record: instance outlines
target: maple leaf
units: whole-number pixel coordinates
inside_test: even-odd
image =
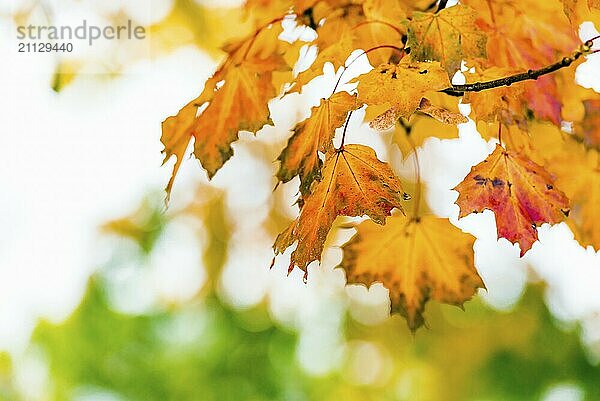
[[[324,17],[323,25],[316,27],[318,36],[314,42],[318,50],[315,61],[304,71],[300,72],[294,81],[295,85],[288,91],[289,93],[300,92],[304,86],[314,78],[323,74],[323,66],[327,63],[331,63],[336,69],[344,65],[351,54],[355,49],[371,50],[382,45],[394,45],[399,43],[406,31],[401,22],[407,17],[404,11],[405,5],[401,0],[366,0],[363,5],[348,3],[334,7],[334,4],[330,4],[331,8],[319,11]],[[366,54],[372,64],[377,65],[383,62],[387,62],[395,56],[397,60],[403,56],[398,49],[382,48]]]
[[[336,69],[344,65],[354,48],[354,36],[353,27],[364,21],[364,18],[361,7],[357,5],[349,5],[345,7],[332,10],[325,20],[323,26],[317,29],[318,36],[314,42],[318,52],[315,61],[305,70],[299,73],[294,81],[295,85],[287,93],[301,92],[304,86],[314,78],[323,74],[323,66],[327,63],[331,63]]]
[[[579,43],[579,39],[563,14],[560,3],[555,1],[516,0],[489,0],[484,2],[477,0],[467,0],[463,2],[477,11],[477,26],[487,34],[487,66],[504,67],[522,70],[540,68],[553,62],[558,58],[574,49]],[[561,104],[555,78],[551,76],[542,76],[537,80],[523,83],[523,96],[528,108],[539,118],[548,119],[559,126],[561,119]]]
[[[274,56],[255,62],[246,62],[228,70],[224,77],[225,83],[215,94],[209,105],[198,118],[194,127],[194,153],[208,173],[211,179],[214,175],[233,154],[231,143],[238,139],[238,132],[242,130],[256,132],[266,124],[272,124],[267,102],[276,96],[277,92],[271,81],[272,77],[272,71],[285,68],[286,64],[281,57]]]
[[[444,89],[451,86],[447,75],[438,62],[430,63],[418,63],[384,64],[357,78],[358,84],[358,102],[370,105],[388,105],[390,109],[376,117],[372,125],[378,127],[392,127],[397,118],[402,117],[408,118],[420,106],[421,100],[426,92]]]
[[[169,200],[174,181],[183,160],[184,154],[193,135],[193,124],[196,118],[198,104],[201,104],[202,96],[200,96],[196,99],[191,101],[179,111],[177,115],[168,117],[162,124],[162,130],[161,141],[164,146],[164,157],[163,164],[167,162],[174,155],[176,160],[170,179],[165,189],[167,196],[166,200]]]
[[[407,318],[408,327],[414,331],[424,323],[423,314],[425,305],[429,299],[456,305],[461,305],[472,297],[478,288],[485,287],[474,266],[473,246],[475,238],[452,225],[449,220],[429,215],[416,218],[407,218],[403,216],[388,217],[386,226],[379,226],[368,220],[358,225],[356,234],[343,248],[344,255],[341,266],[346,272],[348,283],[362,283],[368,286],[375,282],[380,282],[389,289],[392,311],[398,311]]]
[[[600,9],[600,0],[560,0],[563,4],[563,9],[565,14],[569,19],[574,28],[578,28],[581,23],[587,20],[591,20],[592,22],[597,23],[599,18],[593,18],[591,13],[593,9],[597,10]]]
[[[523,99],[524,89],[524,85],[515,85],[510,87],[504,86],[485,91],[465,93],[464,98],[465,103],[471,103],[471,117],[478,122],[480,120],[488,122],[498,121],[508,126],[516,124],[523,128],[526,128],[526,120],[524,117],[524,103]],[[468,83],[489,81],[514,74],[518,70],[508,67],[493,67],[483,70],[476,68],[474,72],[465,72],[465,76]]]
[[[393,208],[402,209],[401,203],[405,195],[400,182],[387,163],[378,160],[373,149],[362,145],[351,144],[328,154],[323,167],[323,180],[314,183],[310,194],[304,197],[300,215],[288,228],[277,237],[274,246],[276,254],[282,253],[297,241],[298,245],[291,255],[290,271],[295,265],[306,271],[307,264],[320,259],[326,237],[337,216],[368,216],[375,222],[383,225]]]
[[[479,30],[475,24],[476,16],[476,11],[466,5],[457,5],[442,10],[436,13],[427,13],[415,12],[412,19],[408,25],[408,40],[407,45],[410,49],[411,56],[414,60],[423,61],[430,61],[435,60],[440,61],[450,76],[460,69],[460,64],[463,59],[482,58],[486,56],[486,34]]]
[[[583,103],[585,114],[583,120],[577,123],[575,133],[582,138],[586,146],[600,150],[600,99],[591,99],[589,100],[584,100]]]
[[[325,153],[331,150],[333,146],[332,141],[336,128],[342,126],[349,111],[356,109],[356,97],[344,92],[339,92],[326,99],[322,99],[319,105],[312,108],[310,117],[296,125],[294,133],[290,138],[287,145],[278,158],[281,163],[277,175],[278,179],[284,183],[289,181],[297,175],[300,176],[301,183],[300,187],[302,194],[307,194],[314,179],[320,180],[321,160],[319,156],[319,152]]]
[[[569,212],[569,203],[564,193],[554,187],[554,179],[545,169],[518,153],[507,151],[498,144],[494,151],[484,161],[473,167],[463,181],[453,189],[460,193],[456,203],[460,208],[459,218],[472,213],[481,212],[486,209],[493,211],[496,219],[498,237],[504,238],[513,243],[519,243],[522,257],[529,250],[538,237],[536,228],[544,223],[554,224],[562,221]]]
[[[362,49],[366,51],[381,45],[393,45],[398,44],[406,33],[406,29],[403,23],[406,19],[405,4],[400,0],[366,0],[363,4],[363,9],[365,21],[354,27],[354,47]],[[399,59],[404,54],[399,54],[397,49],[379,49],[376,51],[370,52],[366,55],[372,65],[377,65],[389,62],[392,57],[396,55]]]
[[[426,98],[422,98],[417,111],[427,115],[442,123],[454,125],[455,124],[467,123],[468,119],[458,112],[454,112],[443,107],[432,104],[430,100]]]
[[[163,122],[161,140],[164,144],[165,162],[173,155],[177,158],[173,173],[166,190],[168,199],[175,177],[180,167],[184,152],[192,138],[194,138],[194,153],[211,178],[233,154],[231,143],[237,140],[239,130],[255,132],[271,121],[267,102],[276,96],[277,92],[272,82],[272,75],[274,71],[290,69],[277,50],[281,44],[277,38],[282,28],[274,26],[249,36],[243,40],[231,43],[224,48],[229,54],[218,70],[207,82],[200,96],[182,108],[177,115],[169,117]],[[197,117],[198,108],[208,104],[202,113]]]
[[[560,148],[560,152],[552,158],[548,164],[550,171],[557,176],[556,182],[572,202],[572,210],[569,216],[568,222],[572,229],[577,240],[583,245],[592,245],[596,250],[600,250],[600,227],[598,223],[600,219],[600,153],[594,149],[585,149],[581,144],[571,141],[566,143]]]

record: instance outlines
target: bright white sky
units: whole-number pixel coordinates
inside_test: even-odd
[[[0,17],[0,116],[2,120],[0,146],[3,150],[0,184],[0,348],[18,353],[24,348],[37,318],[41,316],[56,320],[64,319],[80,301],[89,274],[105,263],[115,243],[102,239],[96,228],[104,222],[132,211],[148,192],[161,189],[167,181],[172,163],[161,169],[160,122],[196,95],[216,64],[195,49],[185,48],[155,60],[135,62],[123,75],[106,80],[92,74],[82,76],[58,95],[49,89],[55,61],[43,55],[16,55],[15,28],[7,17]],[[339,331],[343,307],[349,302],[358,320],[376,322],[387,315],[386,291],[380,286],[344,288],[344,274],[332,268],[342,259],[339,248],[327,249],[322,268],[311,268],[308,285],[303,285],[299,271],[285,278],[288,262],[280,256],[274,269],[269,271],[272,240],[260,227],[276,166],[256,159],[251,152],[251,143],[271,137],[283,139],[295,122],[307,116],[309,108],[329,92],[334,72],[328,67],[325,77],[311,85],[307,95],[287,97],[271,104],[275,126],[262,129],[257,139],[243,133],[234,157],[216,177],[213,184],[226,190],[229,211],[242,223],[235,233],[222,284],[224,295],[237,305],[252,305],[268,294],[275,317],[302,330],[299,357],[307,370],[321,374],[337,364],[341,350]],[[582,321],[584,341],[600,345],[600,255],[578,245],[565,224],[540,228],[540,240],[522,260],[516,247],[503,240],[497,241],[492,212],[457,219],[456,193],[450,190],[468,173],[469,167],[483,160],[495,145],[482,140],[471,121],[460,127],[460,140],[428,140],[418,154],[433,195],[428,198],[434,211],[476,236],[476,264],[489,290],[481,295],[494,307],[508,310],[520,296],[530,270],[548,284],[547,299],[553,313],[565,321]],[[142,277],[137,272],[116,279],[130,296],[121,302],[123,310],[142,311],[162,297],[186,298],[199,286],[203,275],[197,271],[199,247],[186,233],[186,227],[171,226],[152,257],[150,273]],[[386,154],[381,136],[356,123],[350,125],[350,141],[362,141],[372,146],[402,174],[412,174],[413,159],[402,165],[399,154]],[[172,198],[175,206],[189,200],[192,186],[206,178],[195,162],[187,161],[179,175]],[[600,90],[600,54],[579,67],[578,78],[583,85]],[[52,1],[57,15],[70,6],[68,1]],[[354,73],[366,71],[367,63],[354,63]],[[286,187],[291,205],[297,182]],[[165,6],[157,0],[156,15],[164,15]],[[587,26],[580,35],[585,39],[595,35]],[[0,15],[8,9],[6,0],[0,2]]]

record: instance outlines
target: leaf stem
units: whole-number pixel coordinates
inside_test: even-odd
[[[412,219],[418,219],[419,217],[420,205],[422,193],[421,192],[422,187],[421,182],[421,173],[420,162],[416,145],[415,144],[410,135],[410,130],[405,129],[407,141],[413,150],[415,166],[415,177],[416,185],[414,199],[413,214]],[[402,120],[402,124],[405,128],[407,126]]]
[[[412,219],[418,219],[419,217],[421,195],[421,173],[420,162],[418,154],[416,145],[411,136],[412,125],[401,116],[398,120],[399,125],[403,128],[407,141],[410,146],[412,150],[414,155],[415,169],[415,180],[416,184],[415,193],[413,199],[414,202]]]
[[[352,116],[353,110],[351,110],[348,114],[346,121],[344,125],[340,147],[335,151],[340,151],[344,149],[345,139],[347,130],[351,116]]]
[[[504,86],[509,86],[515,83],[528,80],[536,80],[541,76],[549,74],[558,70],[569,66],[583,55],[587,55],[593,53],[592,48],[594,40],[598,38],[598,36],[585,42],[569,56],[562,58],[561,60],[547,66],[534,70],[531,69],[525,72],[493,80],[460,85],[453,85],[449,88],[439,91],[449,95],[458,97],[463,96],[465,92],[477,92]]]

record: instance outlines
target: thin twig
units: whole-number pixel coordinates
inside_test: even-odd
[[[509,86],[515,83],[528,80],[536,80],[541,76],[549,74],[558,70],[569,66],[583,55],[593,53],[592,48],[595,38],[587,41],[570,55],[557,62],[539,69],[533,70],[529,70],[525,72],[489,81],[472,83],[461,85],[455,85],[440,91],[452,96],[463,96],[465,92],[477,92],[504,86]]]

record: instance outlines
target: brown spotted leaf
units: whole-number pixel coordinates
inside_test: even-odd
[[[553,177],[544,169],[519,153],[507,151],[498,144],[494,151],[484,161],[473,167],[463,181],[454,188],[459,194],[456,204],[460,207],[460,217],[490,209],[495,214],[498,237],[506,238],[510,243],[519,243],[522,257],[538,238],[537,227],[544,223],[554,224],[563,220],[569,211],[569,202],[564,193],[555,187]]]
[[[375,118],[371,125],[380,129],[386,129],[393,126],[397,118],[402,117],[409,118],[419,107],[425,92],[439,90],[449,87],[450,83],[447,75],[438,62],[432,63],[420,63],[382,64],[369,72],[358,77],[358,104],[379,105],[387,105],[389,109]]]
[[[429,215],[412,219],[402,216],[388,217],[386,226],[379,226],[368,220],[358,225],[356,235],[343,247],[344,255],[341,266],[346,271],[348,283],[362,283],[368,286],[375,282],[380,282],[389,289],[392,311],[398,311],[407,318],[408,326],[414,331],[424,323],[423,314],[427,301],[431,299],[441,302],[460,306],[474,295],[477,289],[485,287],[474,266],[473,246],[475,238],[452,225],[449,220]]]
[[[320,260],[326,238],[334,221],[337,216],[368,216],[378,224],[385,224],[385,219],[394,208],[402,209],[401,203],[404,195],[401,183],[395,175],[388,164],[378,160],[374,150],[364,145],[345,145],[343,149],[330,152],[324,163],[322,174],[323,180],[314,183],[310,194],[304,197],[300,215],[288,228],[277,237],[274,246],[276,254],[282,253],[297,241],[297,248],[292,252],[290,268],[297,266],[304,270],[311,261]]]

